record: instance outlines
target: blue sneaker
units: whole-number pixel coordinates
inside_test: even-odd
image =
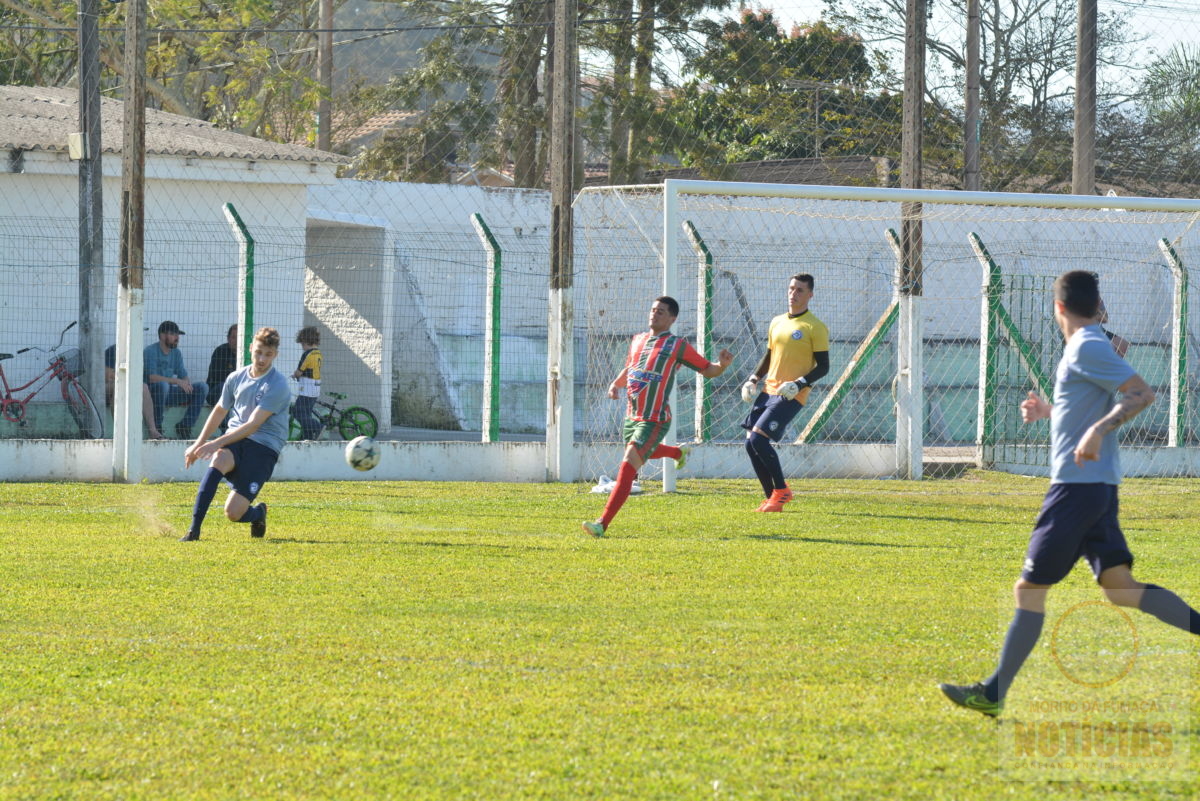
[[[584,532],[594,537],[600,538],[605,536],[605,527],[600,521],[586,521],[581,524],[581,526]]]
[[[1003,701],[992,701],[988,699],[982,682],[963,686],[943,683],[938,686],[947,698],[957,705],[980,712],[985,715],[995,717],[1003,711]]]

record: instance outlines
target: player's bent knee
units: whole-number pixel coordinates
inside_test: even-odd
[[[1135,588],[1104,588],[1104,592],[1109,602],[1117,606],[1126,607],[1137,607],[1140,603],[1142,592],[1142,587]]]
[[[210,463],[213,467],[223,474],[227,474],[235,465],[232,454],[226,449],[221,448],[214,454]]]

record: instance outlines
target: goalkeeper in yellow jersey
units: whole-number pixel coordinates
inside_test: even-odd
[[[788,285],[788,312],[774,317],[768,329],[768,349],[755,372],[741,386],[742,399],[753,406],[741,425],[748,431],[746,449],[765,496],[757,511],[780,512],[793,495],[784,478],[780,460],[774,444],[780,440],[787,426],[806,402],[812,384],[829,372],[829,339],[827,327],[809,310],[814,288],[814,276],[805,273],[792,276]],[[765,378],[763,390],[759,392],[759,380]]]

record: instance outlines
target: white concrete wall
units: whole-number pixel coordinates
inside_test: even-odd
[[[306,325],[315,325],[321,333],[322,375],[322,393],[335,392],[349,395],[340,407],[363,406],[375,413],[385,431],[391,424],[391,359],[392,319],[391,306],[394,259],[390,258],[387,233],[379,228],[311,223],[308,227],[304,297]],[[289,373],[296,365],[288,364]]]
[[[357,472],[344,462],[344,442],[299,442],[286,445],[273,475],[272,481],[317,480],[545,482],[545,443],[507,442],[498,443],[381,441],[382,458],[375,470]],[[111,481],[112,442],[41,440],[0,440],[0,481]],[[882,445],[836,445],[786,448],[785,469],[799,478],[819,464],[821,477],[871,478],[890,474],[894,468],[893,447]],[[152,482],[199,482],[205,465],[183,469],[184,442],[145,442],[141,456],[146,479]],[[689,459],[688,477],[701,478],[713,476],[713,470],[724,471],[729,460],[721,450],[743,451],[740,446],[708,446],[695,450],[696,470]],[[575,445],[581,459],[618,461],[619,447]],[[742,478],[752,477],[747,464]]]
[[[289,443],[282,452],[272,480],[390,480],[541,482],[545,480],[544,444],[510,442],[490,444],[454,442],[407,442],[381,441],[382,457],[379,465],[370,472],[357,472],[346,464],[343,453],[345,442],[311,442]],[[0,440],[0,481],[112,481],[112,442],[106,441],[25,440]],[[144,442],[141,459],[146,480],[153,482],[199,482],[205,468],[203,464],[183,469],[184,441]]]

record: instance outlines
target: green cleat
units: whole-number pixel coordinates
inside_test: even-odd
[[[581,526],[584,532],[594,537],[600,538],[605,536],[605,527],[600,521],[586,521],[581,524]]]
[[[680,457],[675,460],[675,466],[677,470],[681,470],[685,467],[691,448],[681,446],[680,449],[681,453]]]
[[[1003,701],[991,701],[986,696],[983,684],[979,683],[968,685],[956,685],[944,683],[938,685],[945,696],[954,703],[960,706],[980,712],[986,716],[997,717],[1003,710]]]

